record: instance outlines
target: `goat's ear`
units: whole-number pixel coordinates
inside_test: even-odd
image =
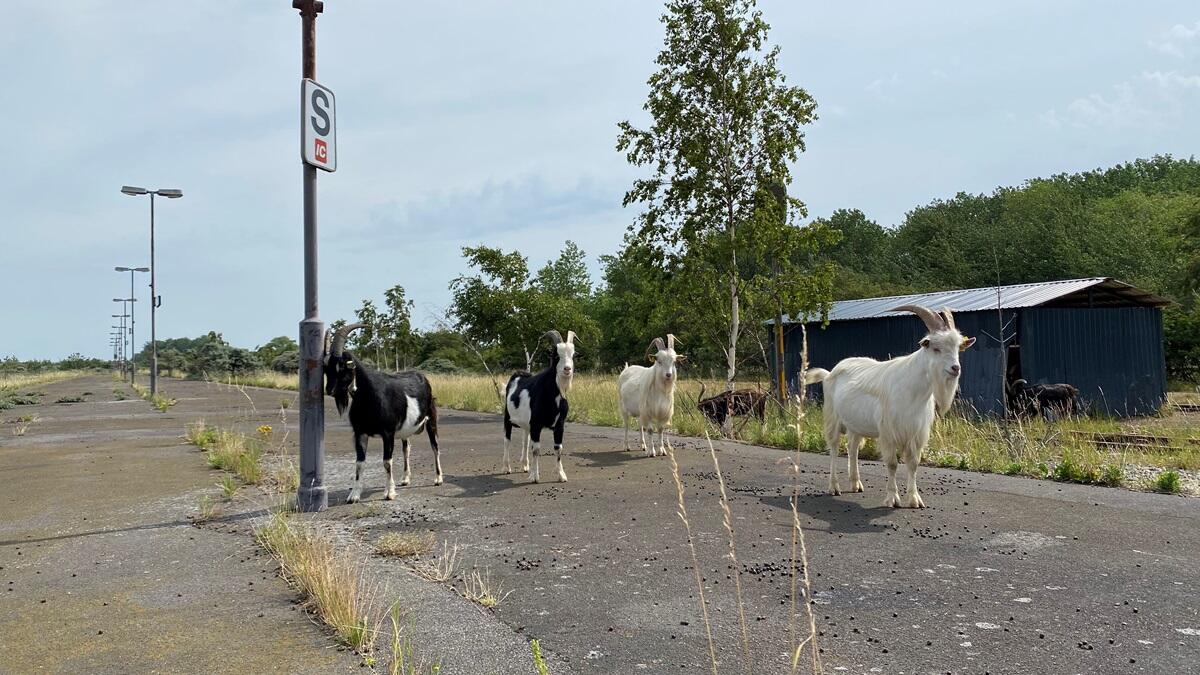
[[[656,354],[647,354],[647,361],[650,363],[654,363],[656,360]]]
[[[976,337],[970,337],[964,339],[960,346],[960,352],[965,351],[973,345],[976,341]]]
[[[683,363],[687,361],[687,356],[682,354],[677,354],[675,359],[676,363]]]
[[[350,359],[345,360],[345,366],[350,369],[352,370],[356,368],[356,362]]]
[[[927,348],[930,344],[930,340],[928,337],[924,337],[926,338],[921,339],[919,343],[920,347],[925,348]]]

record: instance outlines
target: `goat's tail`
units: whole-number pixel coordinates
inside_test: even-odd
[[[824,381],[828,376],[830,371],[820,368],[810,368],[805,373],[804,380],[804,384],[807,385],[815,384]]]
[[[431,397],[431,403],[428,415],[426,419],[426,432],[430,442],[432,449],[438,449],[437,434],[437,406],[436,399]]]

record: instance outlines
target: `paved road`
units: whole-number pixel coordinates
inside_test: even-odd
[[[275,574],[272,560],[259,552],[237,522],[227,524],[225,533],[193,527],[186,517],[195,511],[199,492],[211,489],[216,476],[181,439],[185,420],[196,415],[184,405],[163,415],[141,399],[115,400],[112,379],[105,375],[34,387],[44,393],[41,404],[0,411],[0,577],[0,672],[301,672],[358,672],[358,660],[331,647],[331,641],[294,605],[295,595]],[[12,419],[29,413],[39,417],[21,437],[14,436]],[[58,397],[87,393],[86,403],[56,404]]]
[[[865,494],[823,496],[825,459],[802,454],[799,508],[809,547],[823,660],[828,672],[952,673],[1192,673],[1200,659],[1200,619],[1197,608],[1200,500],[922,468],[922,493],[931,508],[919,511],[882,509],[882,466],[864,463]],[[445,651],[449,672],[531,672],[515,653],[480,670],[458,656],[456,646],[484,630],[497,641],[538,637],[553,659],[553,672],[708,672],[710,666],[692,566],[666,461],[620,452],[618,430],[571,425],[567,433],[569,483],[528,484],[522,475],[499,475],[501,427],[495,416],[444,411],[440,425],[447,484],[433,488],[431,458],[424,440],[415,441],[414,482],[393,502],[383,502],[379,441],[371,442],[366,499],[380,504],[378,515],[365,517],[343,504],[354,466],[350,430],[330,407],[328,476],[332,508],[318,518],[352,542],[368,544],[385,531],[430,530],[461,547],[465,564],[485,568],[512,593],[493,613],[462,613],[463,600],[414,580],[402,564],[376,559],[373,564],[419,602],[416,635],[429,652]],[[712,462],[696,440],[676,443],[722,672],[784,673],[789,643],[790,479],[778,463],[780,451],[732,444],[717,445],[731,497],[753,666],[744,667],[732,569],[726,553]],[[48,625],[76,640],[89,639],[95,618],[85,613],[36,616],[39,599],[100,557],[88,552],[72,567],[42,548],[100,536],[19,544],[34,532],[85,532],[93,527],[70,519],[109,500],[123,504],[131,524],[176,521],[170,496],[198,456],[158,451],[144,461],[162,487],[145,480],[111,493],[112,472],[82,487],[66,468],[106,470],[112,440],[47,461],[43,481],[18,487],[35,506],[2,496],[0,579],[22,585],[19,614],[0,607],[0,635],[31,643],[36,626]],[[250,413],[242,393],[201,383],[170,383],[180,402],[171,412],[108,431],[146,449],[172,447],[185,421],[202,415],[251,427],[268,419],[286,393],[248,390],[259,413]],[[0,444],[0,472],[24,475],[42,461],[7,438]],[[61,432],[47,425],[38,444],[49,451],[108,423],[98,419]],[[54,639],[21,647],[29,659],[75,647]],[[173,533],[194,537],[198,530],[170,526],[124,533],[124,537]],[[287,592],[259,574],[255,586],[269,585],[282,613]],[[191,567],[177,575],[162,567],[161,579],[199,579],[204,573]],[[36,571],[14,555],[18,543],[23,555],[42,555]],[[295,643],[315,640],[311,629],[293,625]],[[60,508],[64,484],[76,495]],[[210,630],[196,630],[191,639],[202,643]],[[251,555],[247,538],[234,548]],[[219,568],[237,567],[226,555]]]

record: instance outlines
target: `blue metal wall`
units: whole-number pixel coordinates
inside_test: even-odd
[[[913,352],[926,332],[924,324],[915,315],[835,322],[822,329],[819,324],[809,324],[808,334],[810,367],[833,368],[841,359],[853,356],[864,356],[884,360]],[[1003,412],[1002,393],[1004,366],[1003,353],[993,336],[998,335],[998,319],[995,312],[969,312],[955,315],[956,324],[965,335],[976,337],[978,342],[960,356],[963,372],[960,384],[959,403],[986,414],[999,414]],[[801,333],[799,325],[789,325],[785,333],[785,366],[790,390],[797,388],[796,376],[800,365]],[[1015,313],[1005,310],[1005,322],[1011,320]],[[819,397],[819,387],[813,387],[809,393]],[[1014,323],[1006,329],[1011,333],[1016,330]]]
[[[1005,311],[1006,335],[1019,337],[1021,376],[1031,383],[1069,383],[1080,389],[1084,403],[1097,412],[1121,416],[1151,414],[1158,410],[1167,397],[1161,309],[1147,307],[1122,308],[1029,308]],[[866,356],[882,360],[914,351],[926,329],[917,317],[884,317],[834,322],[823,328],[811,322],[808,330],[810,366],[830,369],[841,359],[852,356]],[[993,310],[955,314],[956,323],[964,334],[978,338],[976,344],[962,355],[963,372],[959,397],[960,404],[984,414],[997,415],[1003,413],[1002,392],[1005,369],[1005,357],[998,341],[998,316]],[[801,347],[801,328],[795,324],[785,327],[785,367],[790,390],[796,391]],[[820,386],[811,388],[809,394],[819,398]]]
[[[1160,308],[1142,307],[1122,308],[1031,308],[1023,310],[1021,330],[1021,363],[1023,377],[1032,383],[1069,383],[1080,389],[1082,399],[1095,412],[1120,416],[1151,414],[1159,410],[1166,398],[1166,383],[1162,315]]]

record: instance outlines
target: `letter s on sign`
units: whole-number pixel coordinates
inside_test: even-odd
[[[327,109],[329,102],[327,95],[321,89],[313,89],[311,96],[311,105],[316,114],[310,117],[310,122],[314,131],[321,136],[327,136],[330,130],[330,121]]]

